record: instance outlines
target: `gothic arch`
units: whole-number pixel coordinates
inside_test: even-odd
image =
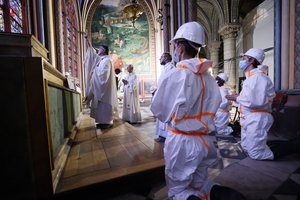
[[[224,25],[224,19],[225,21],[224,13],[223,9],[219,1],[217,0],[198,0],[197,3],[201,8],[204,2],[204,4],[209,4],[213,6],[216,11],[217,15],[218,13],[219,26]]]
[[[137,2],[142,6],[142,7],[146,15],[148,21],[149,27],[149,48],[150,62],[150,66],[153,66],[152,69],[156,70],[156,63],[155,59],[156,55],[155,40],[155,20],[153,11],[151,9],[149,4],[147,0],[141,0]],[[90,33],[91,29],[92,19],[97,7],[101,2],[103,0],[95,0],[88,6],[86,16],[86,20],[83,26],[84,26],[84,30],[88,35],[92,34]],[[152,5],[153,7],[156,5]],[[155,10],[155,8],[152,9]]]
[[[212,26],[208,17],[201,7],[199,6],[197,6],[197,10],[198,16],[197,20],[202,24],[203,24],[205,31],[208,37],[207,40],[208,38],[207,42],[210,41],[211,34],[212,34],[211,30],[211,26]]]

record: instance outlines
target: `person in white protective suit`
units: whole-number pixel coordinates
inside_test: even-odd
[[[113,124],[113,116],[118,117],[118,113],[117,108],[118,105],[117,100],[117,96],[115,76],[111,59],[108,55],[108,47],[105,45],[100,45],[98,52],[98,55],[96,54],[88,42],[89,46],[85,59],[86,75],[86,97],[85,99],[87,104],[91,104],[91,111],[90,116],[95,119],[96,126],[102,128],[110,128]]]
[[[265,57],[265,53],[262,49],[254,48],[250,48],[244,55],[239,64],[239,68],[244,71],[246,78],[243,84],[243,88],[239,95],[236,94],[227,96],[228,99],[235,101],[239,104],[241,131],[241,145],[244,151],[248,154],[250,158],[258,160],[274,160],[274,155],[266,143],[267,141],[267,133],[273,122],[273,118],[271,114],[271,108],[273,99],[275,96],[275,92],[273,84],[270,79],[265,73],[265,72],[256,67],[262,64]]]
[[[158,80],[158,87],[160,86],[161,82],[165,75],[166,76],[169,71],[175,67],[171,61],[172,61],[172,57],[171,56],[168,52],[165,52],[161,55],[160,60],[160,64],[164,66],[163,70]],[[158,136],[158,138],[155,138],[155,141],[158,142],[164,142],[167,135],[168,130],[166,129],[168,128],[167,123],[161,122],[161,121],[157,119],[156,122],[156,133]]]
[[[219,73],[216,78],[217,83],[219,87],[221,96],[222,97],[222,101],[218,109],[214,120],[215,120],[216,131],[218,135],[223,135],[227,136],[231,134],[233,131],[233,130],[229,125],[228,127],[230,117],[231,101],[224,97],[228,95],[229,95],[229,90],[227,86],[225,84],[228,80],[228,76],[224,73]]]
[[[265,73],[267,75],[268,75],[269,67],[266,65],[259,65],[258,68],[259,69]]]
[[[124,90],[123,109],[122,118],[123,120],[128,122],[133,123],[141,122],[141,115],[139,97],[138,80],[136,75],[133,71],[133,65],[129,64],[127,68],[128,74],[122,81],[124,85]]]
[[[217,185],[207,179],[207,167],[217,160],[216,148],[214,144],[215,137],[207,135],[215,129],[214,118],[216,112],[221,101],[220,93],[214,79],[207,70],[212,66],[212,61],[202,58],[196,58],[199,48],[205,44],[205,35],[203,27],[197,22],[189,22],[180,26],[171,42],[175,47],[173,58],[176,63],[176,68],[172,69],[162,80],[155,94],[150,108],[154,115],[161,121],[168,124],[168,132],[164,147],[165,169],[165,177],[168,189],[168,193],[169,199],[175,200],[224,199],[237,199],[243,195],[229,188]]]

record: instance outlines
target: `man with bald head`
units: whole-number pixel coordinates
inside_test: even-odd
[[[138,80],[136,75],[133,71],[133,65],[129,64],[127,68],[128,74],[122,81],[124,85],[124,91],[123,108],[123,112],[122,117],[123,121],[126,121],[130,123],[136,123],[141,121],[141,116],[139,98]]]

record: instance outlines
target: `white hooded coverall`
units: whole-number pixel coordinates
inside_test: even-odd
[[[91,111],[90,116],[95,119],[95,123],[106,124],[113,124],[113,115],[118,116],[117,105],[118,107],[115,75],[111,59],[108,55],[100,56],[94,54],[96,53],[88,49],[87,53],[91,55],[86,57],[85,64],[92,64],[95,66],[88,66],[91,70],[90,76],[91,78],[89,82],[89,87],[87,93],[88,100],[92,100]]]
[[[222,99],[222,101],[216,114],[215,119],[215,123],[217,134],[222,135],[230,135],[233,131],[233,129],[232,128],[228,126],[229,122],[230,114],[229,109],[230,111],[231,104],[229,100],[224,97],[227,95],[229,95],[229,91],[227,87],[223,85],[224,86],[219,87],[220,92]]]
[[[128,121],[131,123],[141,122],[141,116],[139,99],[138,80],[136,75],[134,72],[130,72],[125,78],[128,82],[125,86],[124,84],[124,91],[123,110],[122,118],[124,121]]]
[[[246,72],[246,80],[244,81],[242,90],[240,94],[237,98],[237,102],[239,105],[240,118],[241,130],[241,143],[243,150],[247,152],[250,158],[260,160],[273,160],[274,157],[272,152],[266,143],[267,137],[267,132],[270,128],[273,122],[273,118],[271,114],[271,108],[273,99],[275,96],[275,91],[272,83],[269,77],[262,71],[257,68],[250,71]]]
[[[167,123],[161,122],[161,121],[157,119],[156,124],[156,131],[157,135],[165,138],[167,137],[167,131],[168,133],[167,127],[168,129]],[[174,68],[174,65],[170,62],[169,62],[164,65],[164,69],[161,74],[158,81],[158,88],[161,83],[161,80],[165,79],[164,78],[170,70]]]
[[[168,195],[170,199],[177,200],[186,200],[190,195],[195,195],[204,199],[209,199],[209,193],[214,183],[207,180],[207,167],[216,161],[217,156],[214,141],[215,137],[208,136],[207,133],[215,130],[214,117],[216,112],[221,101],[221,98],[218,87],[213,77],[207,72],[208,68],[212,66],[212,61],[204,59],[193,58],[193,59],[184,60],[177,63],[176,67],[165,76],[155,94],[150,108],[153,113],[159,120],[168,124],[168,134],[166,139],[164,148],[165,166],[165,176],[168,189]]]

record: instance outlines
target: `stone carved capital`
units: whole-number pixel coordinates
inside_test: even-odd
[[[224,38],[222,39],[232,38],[236,38],[237,36],[237,32],[239,31],[240,27],[240,25],[238,24],[229,24],[224,26],[219,30],[219,34]]]

